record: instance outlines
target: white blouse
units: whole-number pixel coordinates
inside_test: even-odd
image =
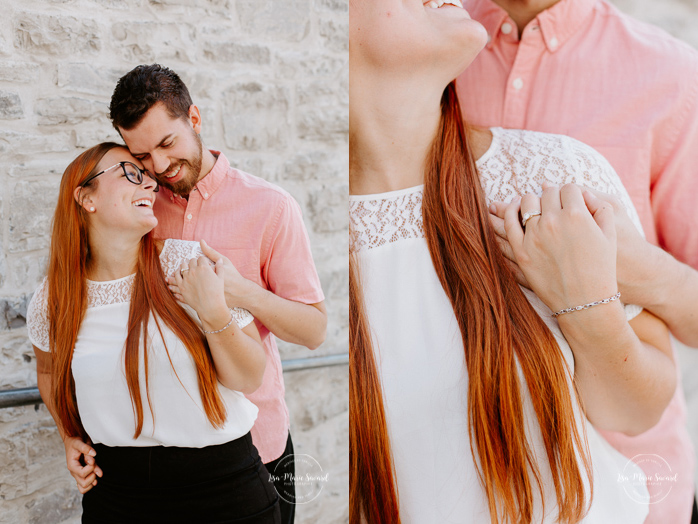
[[[422,227],[422,186],[386,193],[350,197],[351,250],[357,253],[365,302],[383,394],[399,494],[401,517],[404,524],[490,524],[486,494],[479,482],[468,435],[467,405],[468,377],[460,331],[450,303],[434,270]],[[492,145],[477,164],[488,203],[497,200],[508,202],[516,195],[532,192],[540,193],[543,180],[558,184],[573,182],[619,195],[639,229],[639,219],[621,182],[608,163],[592,149],[568,137],[494,128]],[[586,430],[593,466],[594,500],[585,522],[603,524],[612,522],[641,523],[647,514],[647,506],[635,502],[627,492],[647,493],[644,483],[631,486],[619,482],[619,473],[631,478],[642,471],[608,444],[578,410],[576,419],[580,432]],[[537,496],[534,522],[555,523],[557,512],[555,493],[539,426],[527,387],[521,389],[528,437],[537,456],[546,492],[545,512]],[[573,374],[575,359],[550,310],[531,292],[524,288],[525,295],[553,333]],[[626,305],[628,319],[639,313],[641,308]]]
[[[113,446],[159,446],[201,447],[225,443],[245,435],[253,426],[259,409],[241,393],[228,389],[219,383],[218,387],[228,415],[223,428],[215,429],[208,420],[201,401],[195,364],[186,348],[169,328],[160,322],[172,365],[152,316],[148,325],[149,347],[149,386],[152,414],[146,396],[143,356],[141,351],[139,374],[141,396],[144,413],[142,433],[134,440],[135,420],[124,370],[124,354],[132,286],[135,274],[121,279],[104,282],[87,281],[88,306],[77,337],[72,363],[78,409],[83,425],[92,442]],[[48,289],[45,278],[34,294],[28,308],[27,323],[30,341],[40,350],[49,351],[47,304]],[[188,259],[204,256],[197,242],[167,239],[159,257],[165,276],[170,276]],[[247,310],[236,308],[233,313],[237,324],[242,328],[254,320]],[[201,324],[194,309],[183,307],[197,324]]]

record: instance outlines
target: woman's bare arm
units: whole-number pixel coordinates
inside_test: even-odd
[[[77,437],[66,437],[62,429],[53,404],[52,393],[51,362],[51,354],[33,346],[37,367],[37,383],[41,397],[56,423],[65,448],[67,468],[76,481],[80,492],[84,494],[97,484],[97,477],[102,477],[103,473],[95,461],[96,451],[88,444]]]

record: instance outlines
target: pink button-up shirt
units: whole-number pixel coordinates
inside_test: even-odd
[[[569,135],[594,147],[608,159],[624,183],[641,218],[648,240],[660,245],[679,259],[698,269],[698,71],[698,52],[661,30],[628,17],[603,0],[561,0],[528,24],[521,35],[510,16],[490,0],[468,0],[465,5],[472,17],[485,25],[490,42],[457,82],[459,96],[467,122],[486,127],[518,128]],[[657,427],[637,437],[605,432],[604,436],[621,452],[631,458],[641,453],[661,455],[677,475],[676,484],[648,485],[653,498],[647,523],[686,523],[690,520],[693,491],[694,452],[686,429],[684,394],[680,386]],[[657,502],[667,488],[671,491],[661,502]]]
[[[187,200],[162,187],[153,209],[159,222],[155,232],[158,238],[173,238],[198,241],[204,239],[213,248],[230,259],[242,276],[283,298],[307,304],[320,303],[324,297],[311,254],[309,239],[302,219],[300,207],[288,193],[275,185],[231,167],[225,156],[218,151],[210,151],[219,157],[212,170],[197,184]],[[275,338],[264,325],[256,321],[267,357],[267,363],[261,387],[254,393],[246,396],[259,407],[259,414],[252,431],[253,440],[264,464],[279,457],[285,448],[289,429],[289,415],[284,399],[284,384],[280,358]]]

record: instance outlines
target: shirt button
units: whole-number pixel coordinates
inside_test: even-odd
[[[192,214],[188,214],[187,217],[188,220],[191,220],[192,218]]]
[[[510,34],[512,30],[512,25],[508,23],[504,23],[501,27],[501,32],[506,35]]]
[[[520,78],[516,78],[513,82],[513,86],[516,90],[520,90],[523,86],[523,80]]]
[[[207,198],[208,198],[209,194],[208,196],[208,193],[204,193],[204,197]]]
[[[557,38],[553,37],[550,41],[550,44],[551,48],[555,49],[558,45],[558,41]]]

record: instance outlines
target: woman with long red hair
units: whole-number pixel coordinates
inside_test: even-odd
[[[580,185],[616,194],[637,219],[629,198],[609,164],[592,149],[567,137],[514,130],[465,128],[453,83],[487,42],[484,27],[470,19],[458,0],[350,0],[350,521],[373,524],[520,523],[538,522],[641,523],[647,514],[647,493],[641,469],[604,442],[595,427],[637,435],[655,425],[674,392],[676,381],[666,325],[637,307],[622,304],[617,292],[614,211],[596,202]],[[520,287],[497,242],[487,208],[494,200],[512,202],[507,210],[507,234],[531,290]],[[542,189],[542,198],[517,196]]]
[[[83,494],[83,523],[163,522],[231,522],[280,523],[278,499],[249,434],[258,409],[243,396],[260,386],[266,362],[254,320],[246,310],[226,307],[223,283],[212,262],[203,257],[198,243],[177,240],[155,241],[150,231],[158,224],[152,210],[159,187],[124,146],[105,142],[80,154],[63,173],[54,219],[47,276],[36,291],[28,309],[27,324],[36,355],[39,391],[57,424],[69,458],[79,456],[88,438],[99,457],[100,468],[95,465],[93,452],[87,454],[78,487]],[[182,302],[176,300],[165,281],[169,275],[176,279]]]

